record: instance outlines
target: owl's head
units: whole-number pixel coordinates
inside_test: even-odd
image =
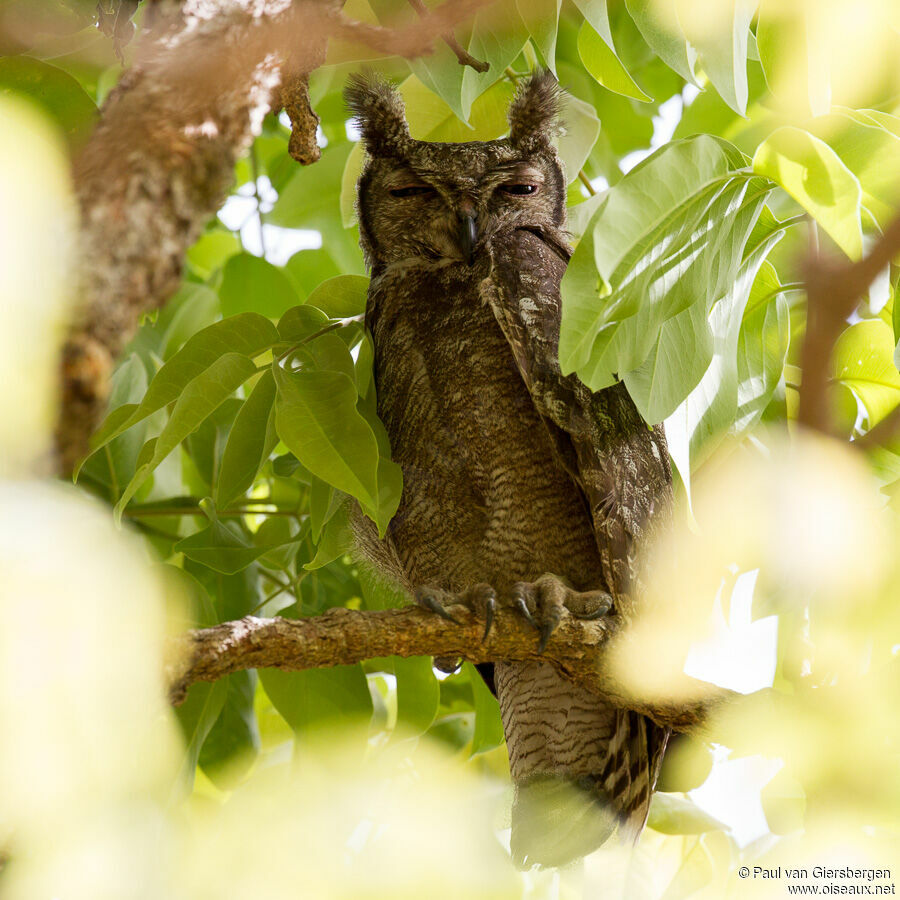
[[[369,266],[377,269],[396,261],[414,259],[474,261],[492,234],[503,227],[538,226],[565,228],[566,179],[551,139],[558,129],[559,87],[550,72],[540,72],[521,84],[509,110],[510,137],[487,142],[439,143],[411,139],[401,97],[391,85],[381,79],[353,78],[346,92],[347,103],[356,117],[367,155],[358,185],[358,212],[362,244]]]

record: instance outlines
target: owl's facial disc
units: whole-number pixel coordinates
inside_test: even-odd
[[[565,180],[553,148],[529,152],[527,159],[505,139],[491,142],[460,144],[446,144],[412,141],[400,159],[380,157],[371,159],[361,179],[359,208],[363,242],[370,265],[377,266],[407,260],[456,261],[470,265],[480,258],[494,234],[508,228],[543,226],[564,227]]]

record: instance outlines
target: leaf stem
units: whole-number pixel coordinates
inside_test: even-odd
[[[781,228],[786,228],[798,224],[809,222],[809,216],[807,213],[803,213],[784,220],[779,223]]]
[[[360,323],[364,322],[365,314],[363,313],[358,315],[335,320],[312,334],[304,338],[291,346],[276,358],[275,362],[280,362],[289,356],[300,347],[325,334],[338,328]]]
[[[758,301],[757,306],[763,304],[776,295],[796,291],[801,291],[806,289],[806,282],[788,282],[768,292]]]

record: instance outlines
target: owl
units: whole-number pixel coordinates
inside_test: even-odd
[[[367,151],[356,198],[362,246],[371,275],[365,318],[373,340],[378,409],[404,480],[401,503],[382,540],[360,515],[354,527],[361,554],[425,608],[449,618],[459,602],[485,618],[486,634],[498,606],[509,606],[534,626],[541,649],[564,614],[607,619],[614,628],[629,620],[635,590],[635,547],[667,514],[672,479],[664,434],[644,423],[621,383],[594,394],[574,376],[562,376],[559,365],[560,283],[571,253],[566,228],[566,178],[553,141],[559,129],[560,90],[552,74],[540,72],[520,84],[508,113],[509,137],[487,142],[437,143],[411,139],[401,97],[388,82],[367,76],[352,79],[345,93]],[[569,680],[548,662],[497,662],[482,672],[499,700],[515,793],[510,850],[520,865],[558,865],[591,851],[614,834],[635,837],[643,827],[668,735],[664,729]]]

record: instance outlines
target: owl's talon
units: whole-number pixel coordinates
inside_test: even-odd
[[[482,643],[488,639],[492,626],[494,618],[494,614],[496,609],[496,597],[492,594],[485,599],[485,626],[482,638]]]
[[[435,613],[446,620],[450,621],[457,625],[461,624],[458,620],[447,611],[432,591],[425,589],[421,589],[416,592],[416,598],[417,603],[430,611]]]
[[[530,625],[538,630],[538,626],[526,604],[525,600],[520,597],[514,600],[514,605],[517,609]]]
[[[540,629],[540,638],[538,646],[538,653],[542,655],[550,638],[557,628],[562,618],[562,612],[561,607],[553,606],[548,610],[546,619]]]
[[[540,629],[540,636],[538,646],[538,653],[542,654],[544,651],[550,638],[557,627],[558,623],[550,622],[548,621],[543,624]]]

